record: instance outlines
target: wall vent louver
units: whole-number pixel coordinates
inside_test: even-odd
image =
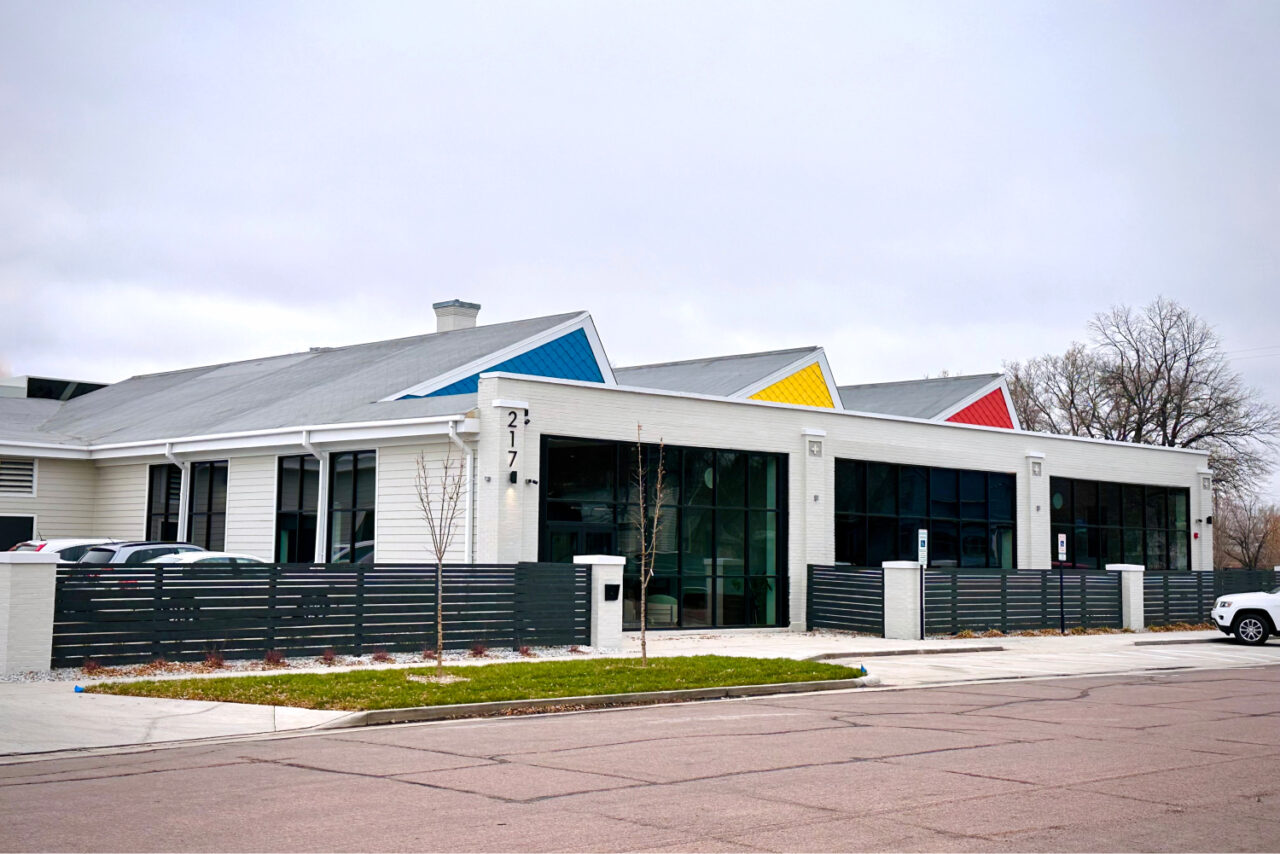
[[[35,473],[35,461],[30,459],[0,458],[0,494],[11,495],[34,495]]]

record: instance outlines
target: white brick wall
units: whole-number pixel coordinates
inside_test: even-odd
[[[129,464],[98,467],[97,488],[94,494],[93,534],[118,537],[125,539],[145,539],[146,507],[148,480],[148,464]]]
[[[1015,473],[1017,486],[1018,564],[1023,567],[1049,566],[1048,477],[1061,476],[1192,488],[1193,509],[1200,490],[1198,472],[1208,461],[1205,454],[1168,449],[1092,442],[1062,437],[959,425],[912,422],[801,408],[686,398],[503,377],[481,379],[479,397],[480,435],[477,453],[477,559],[498,562],[536,559],[538,548],[538,489],[524,480],[538,477],[540,436],[546,434],[635,442],[637,421],[642,424],[647,442],[661,437],[670,444],[775,452],[789,454],[789,566],[792,615],[796,619],[803,602],[806,564],[832,560],[834,476],[834,459],[847,458]],[[504,454],[511,442],[506,429],[507,409],[492,406],[493,399],[529,402],[529,424],[516,441],[521,460],[518,484],[509,484]],[[820,463],[808,459],[805,427],[826,431]],[[1193,552],[1193,568],[1207,567],[1206,526],[1199,526],[1201,547]],[[1042,453],[1043,472],[1033,485],[1028,453]]]
[[[225,550],[250,554],[269,561],[275,559],[275,525],[277,456],[231,457],[228,461]]]
[[[35,495],[0,495],[0,515],[35,516],[35,537],[45,539],[59,537],[92,536],[98,533],[93,527],[93,499],[97,475],[93,463],[88,461],[44,458],[37,460],[35,466]]]

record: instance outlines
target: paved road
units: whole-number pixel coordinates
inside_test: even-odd
[[[635,850],[1274,851],[1280,849],[1280,666],[1271,666],[804,695],[512,719],[402,726],[0,766],[0,847],[6,850],[271,851],[352,850]]]

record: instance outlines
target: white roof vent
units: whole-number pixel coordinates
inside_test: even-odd
[[[455,299],[432,304],[437,318],[437,332],[446,332],[461,329],[474,328],[481,305]]]

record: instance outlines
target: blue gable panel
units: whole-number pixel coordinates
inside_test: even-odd
[[[584,329],[579,328],[536,348],[489,367],[468,377],[425,395],[410,395],[406,397],[428,397],[475,393],[478,387],[479,373],[499,371],[526,375],[592,382],[603,382],[603,377]]]

